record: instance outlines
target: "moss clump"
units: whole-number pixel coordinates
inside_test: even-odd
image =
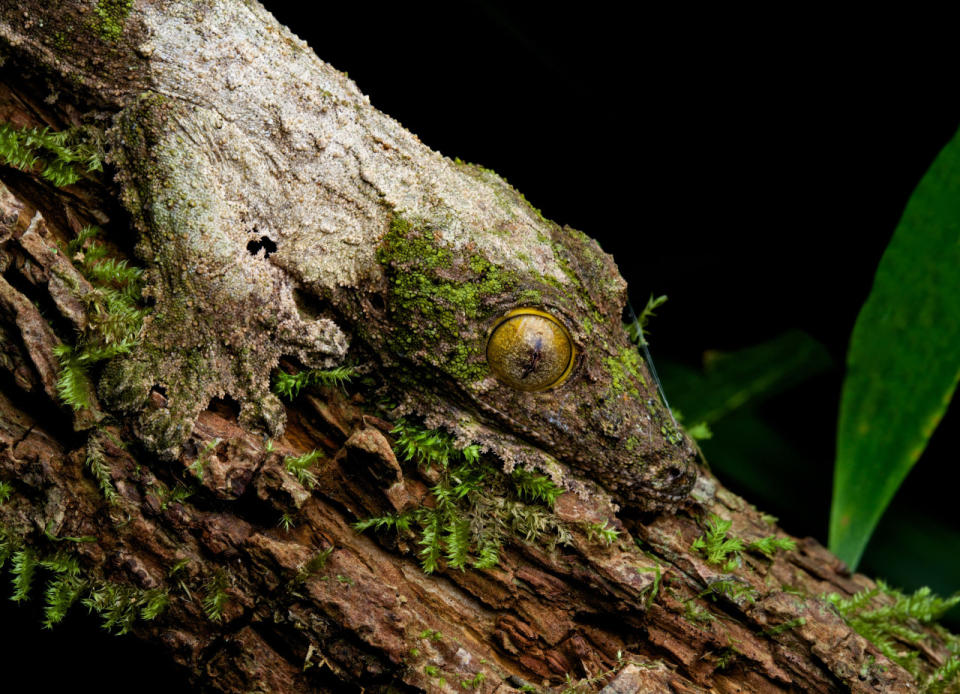
[[[126,634],[139,619],[149,621],[157,618],[170,603],[167,590],[158,588],[146,590],[97,578],[85,577],[76,557],[64,550],[46,553],[31,547],[25,547],[19,535],[0,525],[0,569],[9,559],[13,588],[12,599],[18,602],[28,600],[38,572],[46,573],[47,581],[45,592],[44,627],[51,628],[65,617],[71,607],[79,601],[92,612],[100,614],[105,629],[116,634]],[[77,538],[56,538],[48,534],[54,540],[77,540]]]
[[[377,253],[378,261],[384,266],[389,284],[389,303],[393,328],[393,351],[404,356],[421,355],[460,382],[474,382],[485,377],[488,371],[482,352],[482,337],[476,333],[477,320],[484,317],[497,298],[516,290],[519,281],[515,273],[503,271],[479,254],[463,255],[443,245],[436,230],[427,225],[396,216]]]
[[[342,387],[352,379],[357,373],[356,367],[350,366],[340,366],[332,369],[311,369],[290,374],[282,370],[277,371],[273,383],[273,391],[291,401],[295,400],[301,390],[313,386],[338,386]]]
[[[572,542],[572,533],[552,512],[553,504],[563,491],[547,477],[518,467],[509,476],[481,456],[479,446],[457,447],[449,435],[441,431],[424,429],[400,419],[391,433],[396,437],[395,451],[400,459],[427,469],[434,468],[439,480],[431,487],[433,503],[402,513],[364,519],[353,524],[357,530],[392,530],[402,534],[417,533],[421,566],[427,574],[445,567],[459,569],[467,568],[490,569],[498,564],[503,543],[510,537],[530,543],[542,544],[550,548]]]
[[[725,572],[735,571],[741,564],[740,552],[749,551],[761,554],[771,560],[778,551],[792,551],[796,549],[796,542],[791,539],[770,535],[749,543],[730,533],[732,521],[722,519],[714,513],[706,519],[704,533],[693,541],[690,547],[692,551],[700,553],[710,564],[721,566]]]
[[[0,123],[0,162],[18,169],[29,171],[40,165],[40,176],[58,187],[70,185],[80,179],[83,167],[88,171],[102,171],[102,156],[99,143],[86,131],[76,128],[55,132],[45,128],[17,128],[7,123]]]
[[[543,304],[543,297],[541,291],[529,289],[521,292],[518,296],[518,304],[525,306],[538,306]]]
[[[946,691],[956,691],[957,677],[960,673],[960,658],[956,654],[960,648],[960,639],[935,623],[950,609],[960,602],[960,593],[948,598],[938,597],[926,586],[908,596],[879,580],[875,588],[862,590],[848,598],[842,598],[836,593],[824,596],[855,631],[875,645],[887,658],[903,667],[914,676],[924,694],[939,694]],[[939,667],[924,678],[920,659],[929,651],[923,643],[930,637],[920,629],[922,625],[932,625],[953,654]],[[883,595],[890,599],[882,600]]]
[[[133,0],[99,0],[94,10],[96,18],[96,28],[102,39],[112,42],[117,42],[122,35],[125,22],[133,6]]]
[[[108,257],[108,248],[93,238],[100,233],[97,227],[87,227],[68,245],[67,255],[93,285],[93,290],[79,297],[84,302],[88,319],[87,328],[79,335],[75,345],[63,344],[57,346],[54,351],[61,365],[57,386],[59,397],[75,410],[92,407],[94,403],[90,369],[99,363],[130,352],[139,339],[142,323],[147,311],[142,305],[142,270],[127,265],[126,261]]]

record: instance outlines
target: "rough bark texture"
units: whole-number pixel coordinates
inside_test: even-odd
[[[853,631],[822,595],[850,595],[871,586],[810,538],[772,556],[739,550],[717,566],[691,547],[711,514],[733,521],[729,534],[748,542],[782,532],[694,463],[692,446],[669,427],[643,365],[629,359],[619,320],[624,285],[611,261],[580,235],[547,222],[496,175],[448,161],[371,107],[351,82],[323,63],[255,4],[97,3],[73,1],[52,9],[3,3],[0,38],[6,58],[0,89],[0,120],[18,126],[91,127],[101,134],[111,166],[60,189],[42,180],[38,169],[0,169],[0,477],[13,491],[0,508],[0,525],[8,546],[44,559],[66,551],[77,560],[86,596],[122,591],[131,604],[162,593],[170,599],[163,612],[129,621],[133,634],[162,646],[201,688],[226,692],[392,690],[507,692],[532,687],[618,692],[917,692],[913,677]],[[390,431],[401,413],[418,414],[509,473],[517,463],[542,471],[564,489],[545,522],[568,533],[558,546],[505,532],[496,567],[423,573],[413,532],[358,534],[352,522],[432,505],[438,469],[397,458]],[[71,258],[64,248],[87,224],[102,224],[111,253],[147,268],[146,296],[153,305],[133,350],[89,372],[100,385],[87,407],[74,411],[59,400],[57,348],[98,323],[96,289],[77,268],[86,246]],[[489,322],[517,304],[551,307],[565,319],[581,354],[567,390],[516,394],[497,384],[482,361]],[[276,366],[325,367],[347,357],[357,360],[365,379],[346,389],[316,386],[285,407],[268,387]],[[297,479],[284,461],[314,450],[323,451],[310,480]],[[933,638],[919,667],[928,673],[947,659],[947,649]],[[422,277],[428,304],[411,301],[403,277]],[[491,291],[463,296],[448,288],[474,283]],[[590,531],[605,525],[620,532],[609,544]],[[442,260],[429,266],[425,239]],[[258,251],[265,238],[276,244],[276,253]],[[392,409],[377,401],[386,394],[400,402]]]

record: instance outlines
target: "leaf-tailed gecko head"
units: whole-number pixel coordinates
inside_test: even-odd
[[[376,253],[382,272],[381,286],[355,301],[357,335],[381,354],[390,378],[407,397],[407,406],[425,417],[430,426],[444,425],[465,440],[478,441],[511,465],[521,463],[543,468],[555,460],[609,490],[622,503],[648,510],[671,508],[687,495],[696,477],[693,448],[660,401],[655,382],[621,324],[627,289],[611,257],[585,234],[538,219],[535,227],[477,231],[395,213]]]

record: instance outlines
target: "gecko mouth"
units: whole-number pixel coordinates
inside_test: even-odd
[[[556,442],[538,430],[524,425],[515,418],[486,402],[473,401],[490,419],[502,436],[502,445],[508,446],[511,439],[532,447],[568,466],[575,474],[598,483],[614,496],[620,503],[647,511],[656,511],[676,504],[688,496],[696,481],[697,471],[693,452],[685,446],[677,449],[677,457],[663,460],[648,460],[628,452],[625,444],[621,443],[606,453],[606,462],[598,466],[597,456],[582,448],[573,450],[557,446]],[[636,476],[636,470],[658,468],[655,476]],[[609,471],[608,482],[600,478],[597,473],[599,467]],[[617,469],[622,469],[623,475],[617,475]]]

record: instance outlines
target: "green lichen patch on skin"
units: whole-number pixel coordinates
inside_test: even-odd
[[[626,392],[636,397],[640,397],[640,388],[645,388],[647,384],[643,374],[642,362],[635,348],[631,347],[626,347],[621,349],[617,356],[604,358],[604,363],[610,375],[611,392],[616,395]]]
[[[97,29],[100,36],[107,41],[115,42],[122,36],[125,22],[133,6],[133,0],[99,0],[94,10]]]
[[[489,374],[480,346],[483,341],[477,331],[477,321],[488,314],[501,296],[519,286],[516,273],[500,270],[481,255],[466,255],[445,246],[439,241],[439,233],[427,224],[394,216],[388,233],[377,251],[377,259],[384,268],[388,286],[388,303],[394,328],[394,350],[400,354],[418,353],[432,361],[450,377],[462,383],[476,382]]]

